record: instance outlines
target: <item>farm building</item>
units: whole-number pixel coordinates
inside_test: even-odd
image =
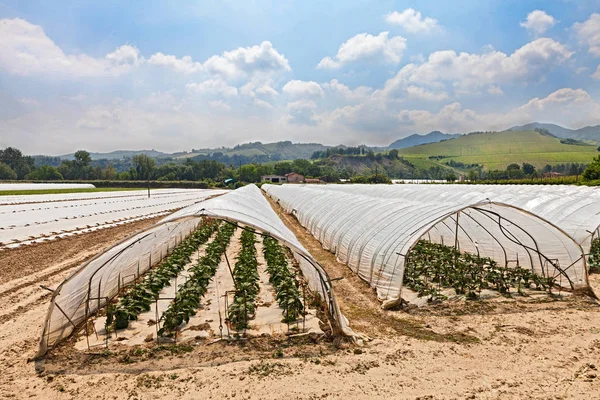
[[[265,175],[260,177],[261,181],[261,182],[280,183],[287,183],[289,179],[285,176],[281,175]]]
[[[300,174],[295,172],[292,172],[285,175],[287,179],[288,183],[303,183],[305,180],[304,176]]]

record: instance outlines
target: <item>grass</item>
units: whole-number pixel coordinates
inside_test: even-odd
[[[445,163],[451,160],[468,164],[480,164],[491,170],[496,169],[503,169],[511,163],[521,164],[527,161],[540,169],[547,164],[553,165],[563,163],[588,163],[598,154],[597,147],[592,145],[572,144],[562,144],[559,139],[532,131],[509,131],[507,132],[496,132],[466,135],[458,138],[441,142],[416,146],[399,150],[399,153],[412,163],[418,166],[424,166],[428,163],[433,162]],[[439,160],[430,160],[428,156],[445,156]]]
[[[145,188],[71,188],[69,189],[53,189],[31,190],[10,190],[0,191],[0,196],[29,195],[52,194],[63,194],[76,193],[99,192],[129,191],[136,190],[148,190]]]

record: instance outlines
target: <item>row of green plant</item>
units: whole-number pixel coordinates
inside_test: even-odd
[[[241,236],[241,247],[233,272],[233,276],[235,287],[235,293],[233,301],[228,310],[228,318],[230,323],[235,326],[236,330],[248,329],[248,321],[255,317],[256,307],[256,301],[259,291],[259,276],[257,268],[258,265],[256,257],[257,253],[255,245],[255,233],[249,230],[245,230]]]
[[[304,310],[303,304],[300,296],[299,283],[294,273],[290,270],[287,258],[282,247],[277,240],[270,237],[265,237],[263,241],[263,251],[264,257],[267,263],[267,271],[270,277],[269,282],[274,286],[276,293],[276,299],[281,309],[282,307],[283,322],[288,323],[295,322],[302,314]]]
[[[600,238],[596,238],[592,240],[591,245],[589,257],[588,259],[590,272],[600,272]]]
[[[190,274],[186,282],[178,288],[175,298],[161,316],[162,326],[158,333],[162,336],[172,335],[183,322],[189,322],[190,317],[194,315],[200,306],[200,299],[206,294],[209,282],[213,277],[229,244],[235,230],[235,226],[230,224],[224,224],[219,231],[214,239],[206,248],[205,255],[198,260],[197,264],[189,269]]]
[[[428,296],[430,301],[441,300],[447,298],[441,293],[444,288],[453,288],[458,295],[464,294],[469,299],[477,299],[483,289],[492,289],[504,294],[509,294],[512,287],[522,294],[523,289],[549,290],[554,286],[556,278],[539,276],[530,270],[519,267],[501,267],[492,259],[468,253],[462,253],[453,247],[434,243],[421,239],[413,248],[408,256],[404,276],[404,285],[417,292],[420,297]]]
[[[170,285],[170,281],[178,275],[191,260],[191,255],[212,236],[218,226],[216,222],[208,221],[172,250],[171,254],[162,262],[150,271],[141,281],[134,285],[125,293],[121,297],[118,303],[108,305],[106,313],[106,328],[109,330],[114,328],[119,329],[127,328],[130,320],[136,320],[140,313],[150,310],[151,303],[155,301],[164,287]]]

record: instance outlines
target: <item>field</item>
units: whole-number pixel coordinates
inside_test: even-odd
[[[149,200],[145,191],[133,190],[104,191],[98,190],[71,193],[14,195],[0,196],[0,246],[13,246],[33,241],[45,240],[107,227],[166,214],[171,211],[184,207],[221,192],[217,190],[173,189],[153,189]]]
[[[386,311],[370,286],[331,252],[323,248],[320,242],[278,203],[267,197],[270,206],[285,225],[332,278],[336,299],[351,327],[365,339],[362,344],[332,336],[321,305],[304,288],[304,278],[285,246],[242,227],[207,219],[193,234],[132,286],[124,288],[112,305],[78,328],[75,335],[50,352],[43,362],[28,361],[36,352],[51,293],[39,286],[55,289],[78,265],[132,233],[148,228],[159,220],[160,216],[40,243],[0,250],[0,368],[0,398],[95,399],[167,399],[226,398],[245,399],[316,398],[487,399],[591,399],[600,389],[600,308],[597,301],[586,295],[564,292],[498,295],[471,300],[457,299],[428,302],[421,306]],[[590,275],[591,289],[600,290],[600,275]],[[136,318],[120,318],[123,312]],[[229,333],[230,340],[220,340]]]
[[[525,162],[531,163],[539,169],[548,164],[552,165],[564,163],[589,163],[598,152],[596,146],[582,144],[578,145],[561,144],[559,139],[550,136],[546,136],[534,131],[509,131],[491,133],[471,134],[454,139],[436,143],[417,146],[400,150],[399,153],[409,161],[420,167],[426,166],[432,162],[441,164],[450,160],[467,164],[475,164],[484,165],[488,170],[505,169],[507,165],[514,163],[521,164]],[[444,158],[437,160],[428,158],[440,155]]]
[[[0,196],[16,196],[29,195],[52,194],[60,194],[83,193],[112,192],[124,191],[141,190],[145,190],[142,188],[73,188],[71,189],[42,189],[20,190],[0,190]]]

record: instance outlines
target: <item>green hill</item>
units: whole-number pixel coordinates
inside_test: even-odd
[[[269,160],[282,160],[309,159],[315,151],[323,151],[330,147],[316,143],[293,143],[290,141],[280,141],[282,142],[266,143],[256,142],[241,144],[231,148],[204,149],[194,150],[190,153],[186,153],[176,158],[186,158],[200,156],[212,156],[217,154],[216,160],[223,156],[233,157],[234,156],[242,156],[250,158],[257,158],[261,162],[265,162]]]
[[[487,170],[505,169],[507,165],[514,163],[521,164],[526,162],[541,168],[547,164],[553,165],[564,163],[589,163],[598,152],[596,146],[581,143],[569,144],[561,143],[561,139],[539,133],[535,131],[505,131],[505,132],[471,133],[458,138],[436,143],[421,145],[399,150],[400,154],[413,164],[421,166],[430,165],[435,163],[446,164],[452,160],[458,163],[483,165]]]

